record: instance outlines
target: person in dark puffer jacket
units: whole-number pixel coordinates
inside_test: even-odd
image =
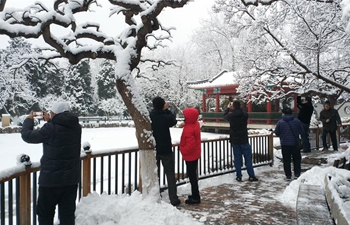
[[[255,177],[255,175],[252,163],[252,151],[251,146],[248,141],[248,131],[247,127],[248,119],[248,113],[242,109],[239,101],[234,101],[231,108],[227,108],[224,113],[224,119],[230,123],[230,140],[234,156],[234,164],[236,171],[236,180],[240,182],[242,181],[242,175],[241,171],[242,163],[242,156],[244,156],[247,172],[249,176],[248,181],[258,181],[258,178]]]
[[[285,175],[287,180],[290,180],[292,175],[291,168],[291,163],[293,159],[294,175],[296,178],[300,176],[301,170],[301,155],[300,151],[297,147],[297,139],[302,132],[303,128],[301,122],[292,115],[292,110],[289,108],[284,108],[282,111],[282,119],[277,122],[276,127],[274,133],[280,138],[280,142],[282,150],[283,163]]]
[[[332,146],[334,151],[338,151],[338,143],[336,135],[337,129],[337,127],[342,125],[341,119],[339,114],[337,110],[331,107],[330,103],[331,102],[327,101],[324,104],[324,108],[320,113],[320,118],[318,118],[322,121],[323,127],[322,133],[323,151],[328,151],[327,138],[327,134],[329,133],[331,138]]]
[[[28,143],[43,143],[43,155],[40,160],[41,168],[39,179],[39,194],[37,204],[37,208],[38,220],[40,225],[52,225],[53,223],[56,205],[58,205],[58,211],[60,224],[71,225],[75,225],[75,216],[77,189],[81,174],[81,162],[80,158],[81,148],[81,136],[82,130],[77,116],[70,112],[70,108],[68,102],[55,102],[49,113],[43,112],[43,119],[48,122],[42,126],[40,130],[33,130],[34,124],[34,112],[31,112],[29,116],[24,121],[21,134],[23,140]]]
[[[159,177],[160,160],[161,161],[167,178],[168,187],[168,191],[170,202],[173,206],[178,206],[181,202],[177,194],[177,189],[175,175],[175,158],[174,153],[172,150],[172,145],[170,132],[169,128],[177,124],[177,121],[174,114],[168,109],[168,105],[163,98],[159,97],[155,97],[152,101],[153,105],[153,109],[150,113],[150,117],[152,122],[153,137],[154,136],[156,144],[156,157],[158,172]]]
[[[191,194],[185,202],[187,204],[198,204],[201,202],[198,185],[198,173],[197,175],[198,160],[201,155],[201,135],[200,126],[198,121],[199,113],[197,109],[193,108],[186,108],[183,112],[184,118],[185,116],[185,121],[180,125],[183,126],[183,131],[181,136],[180,145],[180,151],[184,160],[186,164],[187,174],[189,178],[191,185]]]
[[[297,98],[297,106],[299,110],[298,118],[302,124],[303,128],[303,133],[301,134],[303,149],[303,153],[307,153],[311,152],[311,148],[309,140],[309,128],[311,119],[314,109],[312,105],[312,101],[311,97],[305,97],[303,102],[300,95]]]

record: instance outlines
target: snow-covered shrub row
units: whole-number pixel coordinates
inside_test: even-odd
[[[118,127],[134,127],[134,125],[133,121],[120,121],[122,122],[118,122],[94,123],[81,123],[82,128],[99,128]],[[5,128],[0,127],[0,134],[3,133],[20,133],[22,129],[22,127],[20,126],[11,126],[7,127],[3,127]],[[39,127],[35,127],[38,129],[39,129]]]

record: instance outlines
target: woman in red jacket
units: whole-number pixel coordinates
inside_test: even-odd
[[[180,151],[182,156],[186,163],[187,172],[191,185],[191,189],[192,195],[188,196],[188,199],[184,202],[187,204],[199,204],[201,200],[200,199],[199,191],[198,186],[197,172],[198,160],[201,155],[201,135],[200,126],[198,120],[199,113],[197,109],[193,108],[186,108],[183,112],[185,120],[182,124],[183,130],[180,142]]]

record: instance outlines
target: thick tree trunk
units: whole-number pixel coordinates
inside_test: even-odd
[[[122,80],[117,80],[116,86],[134,122],[136,130],[136,135],[140,152],[140,163],[141,167],[140,171],[142,183],[142,188],[143,198],[150,197],[155,198],[156,202],[160,200],[159,189],[159,185],[157,173],[155,153],[154,148],[155,144],[152,132],[151,124],[146,106],[141,100],[140,96],[136,91],[135,85],[132,83],[128,83]]]

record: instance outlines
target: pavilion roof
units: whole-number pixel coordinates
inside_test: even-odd
[[[187,82],[188,87],[192,89],[200,89],[213,88],[227,86],[234,85],[238,83],[237,80],[237,72],[233,71],[228,72],[227,70],[223,70],[213,77],[209,79],[200,80],[196,81],[191,81]]]

